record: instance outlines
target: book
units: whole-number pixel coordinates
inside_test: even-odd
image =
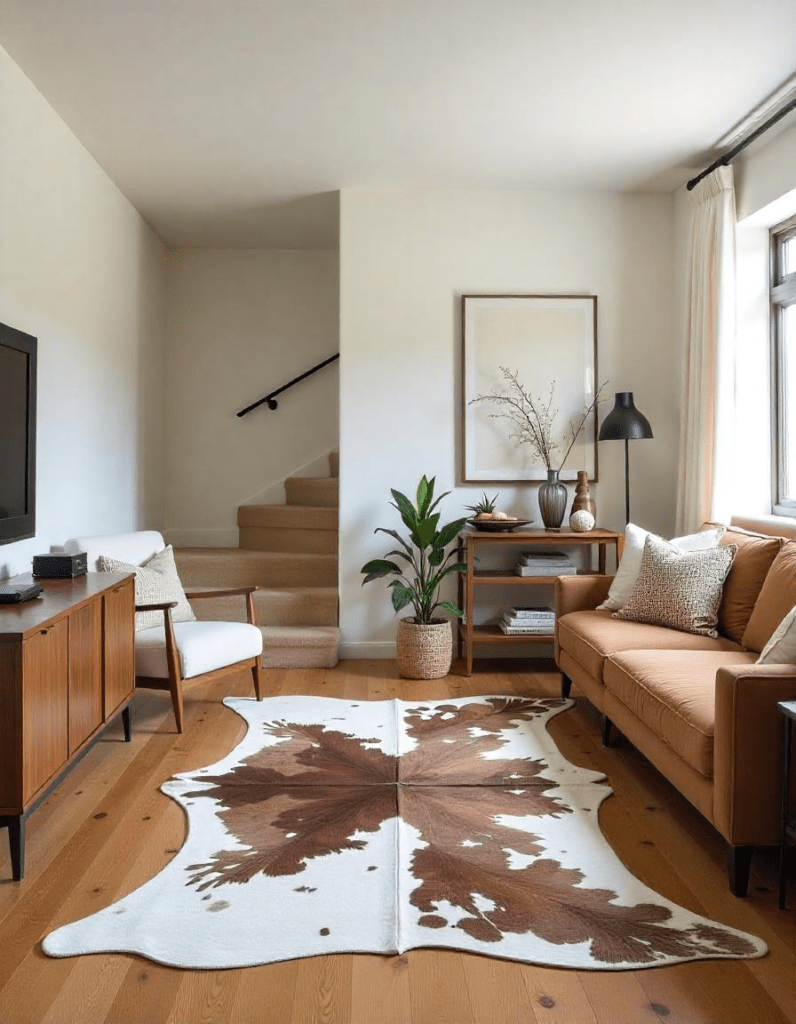
[[[553,608],[546,606],[514,606],[507,612],[511,617],[523,619],[541,619],[545,620],[554,618],[555,613]]]
[[[568,567],[560,566],[529,566],[519,565],[515,567],[515,574],[522,577],[577,575],[577,569],[570,563]]]
[[[511,625],[501,619],[498,624],[503,633],[509,635],[533,635],[554,636],[554,624],[541,626],[515,625]]]

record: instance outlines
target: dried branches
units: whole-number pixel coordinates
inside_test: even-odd
[[[515,427],[508,437],[522,444],[528,444],[548,470],[560,472],[566,461],[591,412],[603,398],[607,382],[601,385],[593,400],[585,410],[578,424],[570,420],[569,431],[564,440],[569,439],[563,458],[558,458],[562,447],[553,440],[553,422],[558,412],[553,406],[555,381],[551,382],[547,399],[535,398],[527,391],[520,381],[518,371],[501,366],[501,373],[508,386],[507,393],[492,392],[476,396],[469,404],[481,402],[492,402],[501,405],[502,411],[488,414],[492,417],[509,419]]]

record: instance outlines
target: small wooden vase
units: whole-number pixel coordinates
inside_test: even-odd
[[[583,510],[590,512],[596,518],[596,505],[590,494],[588,475],[587,471],[578,471],[574,498],[571,510],[570,515],[578,511]]]

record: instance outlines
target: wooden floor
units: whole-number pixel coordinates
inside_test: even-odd
[[[588,972],[528,966],[470,954],[423,949],[402,956],[334,955],[239,970],[196,972],[164,967],[131,955],[99,955],[58,960],[43,955],[39,942],[49,930],[110,904],[160,871],[181,845],[185,830],[182,810],[157,789],[172,773],[213,763],[232,748],[245,731],[241,719],[219,703],[229,688],[226,682],[187,691],[185,735],[176,736],[165,693],[138,693],[133,704],[134,741],[124,744],[120,725],[108,731],[28,822],[27,873],[22,883],[12,883],[4,834],[0,838],[0,1024],[422,1024],[630,1024],[664,1021],[668,1024],[779,1024],[796,1021],[796,886],[791,885],[789,911],[777,910],[775,853],[756,854],[750,896],[742,901],[727,893],[723,843],[709,825],[624,741],[617,749],[601,748],[598,717],[584,701],[552,721],[549,731],[572,762],[606,772],[616,795],[601,806],[600,819],[606,836],[629,869],[658,892],[698,913],[763,937],[771,950],[765,958],[748,961],[707,961],[638,971]],[[393,661],[349,661],[333,669],[272,670],[264,673],[268,694],[315,694],[360,699],[431,699],[482,693],[557,696],[558,678],[554,672],[495,671],[507,663],[482,662],[470,677],[454,674],[431,683],[398,680]],[[247,680],[230,690],[248,696]]]

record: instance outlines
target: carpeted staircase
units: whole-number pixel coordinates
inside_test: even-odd
[[[228,586],[258,584],[261,588],[254,596],[257,622],[264,635],[264,666],[273,668],[332,667],[337,664],[339,644],[338,611],[338,452],[329,455],[330,477],[295,477],[285,480],[286,505],[245,505],[238,509],[239,548],[183,548],[175,552],[179,573],[185,586]],[[239,596],[196,602],[195,611],[199,618],[210,620],[218,618],[245,621],[244,602]]]

